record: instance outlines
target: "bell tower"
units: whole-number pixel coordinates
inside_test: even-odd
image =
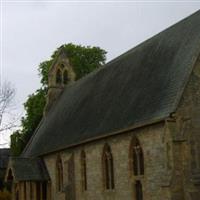
[[[46,105],[44,111],[44,116],[46,116],[54,103],[59,98],[63,91],[66,85],[70,83],[75,81],[76,75],[74,71],[72,66],[70,64],[69,60],[65,51],[64,47],[61,47],[56,58],[55,59],[49,71],[48,78],[48,89]]]

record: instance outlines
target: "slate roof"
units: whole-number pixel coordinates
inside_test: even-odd
[[[72,145],[96,138],[108,135],[108,134],[135,126],[144,125],[155,121],[162,120],[167,117],[176,110],[185,86],[200,52],[200,10],[194,14],[171,27],[158,34],[110,62],[106,64],[103,68],[92,73],[82,79],[67,87],[55,105],[50,111],[46,118],[44,118],[25,150],[22,156],[35,156],[44,154],[68,147]]]
[[[30,181],[28,180],[37,181],[45,181],[49,180],[49,176],[45,166],[42,160],[38,158],[26,158],[16,157],[12,157],[9,162],[8,170],[11,168],[15,181]]]
[[[1,182],[4,178],[5,172],[7,167],[10,154],[10,149],[6,148],[2,148],[1,150],[0,148],[0,188],[1,186]]]
[[[0,148],[0,169],[6,169],[8,162],[10,154],[10,149],[6,148],[2,148],[1,150]]]

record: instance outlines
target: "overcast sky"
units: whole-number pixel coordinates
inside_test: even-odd
[[[134,1],[110,1],[108,2],[88,1],[17,1],[2,0],[1,5],[1,59],[1,78],[11,82],[16,89],[15,104],[17,108],[15,112],[19,113],[23,113],[23,104],[26,100],[27,96],[40,87],[40,81],[37,70],[39,63],[49,58],[53,51],[62,44],[71,42],[76,44],[98,46],[104,49],[108,52],[107,57],[107,61],[112,59],[150,37],[198,10],[200,7],[200,3],[193,1],[184,2],[176,1],[142,1],[138,2]]]

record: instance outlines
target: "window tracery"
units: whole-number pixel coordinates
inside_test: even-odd
[[[138,200],[143,200],[142,182],[141,181],[142,178],[141,175],[144,175],[144,161],[143,150],[137,137],[133,137],[133,138],[130,145],[130,163],[131,175],[134,175],[135,189],[135,199]]]
[[[56,84],[59,85],[66,85],[69,81],[69,76],[67,68],[62,64],[60,65],[59,65],[56,71]]]
[[[69,80],[68,77],[68,73],[66,69],[63,71],[63,84],[67,85],[65,84],[67,84]]]
[[[82,183],[82,187],[83,191],[86,191],[87,189],[87,169],[86,156],[85,151],[82,151],[81,154],[81,171]]]
[[[104,183],[105,189],[113,189],[115,188],[114,177],[114,173],[113,158],[110,146],[107,144],[105,144],[103,151],[103,171]]]
[[[63,170],[62,161],[60,157],[60,156],[57,157],[56,166],[56,173],[57,179],[56,177],[57,181],[57,187],[58,191],[61,191],[63,188]]]
[[[56,84],[61,84],[62,82],[62,74],[60,69],[58,68],[56,72]]]
[[[135,136],[132,140],[130,150],[130,154],[131,168],[133,172],[133,173],[135,176],[140,175],[144,175],[144,162],[143,151],[139,141]]]

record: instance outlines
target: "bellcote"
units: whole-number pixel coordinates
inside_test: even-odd
[[[53,63],[50,69],[48,76],[48,86],[49,88],[56,87],[63,87],[67,84],[71,83],[71,82],[75,81],[76,76],[74,72],[73,68],[70,64],[69,60],[66,53],[65,53],[64,49],[61,49],[57,58]]]
[[[56,58],[55,59],[49,71],[48,78],[48,86],[47,101],[44,112],[44,115],[46,115],[49,110],[56,100],[58,99],[66,85],[71,83],[75,81],[76,77],[76,75],[70,63],[66,51],[65,53],[65,49],[62,47],[61,47]]]

